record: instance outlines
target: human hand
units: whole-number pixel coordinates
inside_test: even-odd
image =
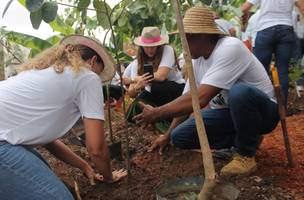
[[[158,148],[159,148],[159,152],[158,150],[159,155],[162,155],[163,153],[164,148],[167,146],[170,140],[170,135],[168,134],[164,135],[161,135],[154,141],[152,145],[148,151],[149,152],[151,152],[157,149]]]
[[[95,180],[99,181],[103,181],[104,180],[103,176],[97,173],[95,173],[94,169],[88,164],[83,168],[83,172],[87,178],[88,178],[91,185],[95,185],[95,183],[96,185]]]
[[[103,179],[104,182],[107,183],[114,183],[120,180],[126,176],[127,176],[127,171],[124,169],[119,169],[121,170],[116,170],[112,172],[112,179],[110,180]]]
[[[150,123],[156,122],[159,118],[160,120],[160,113],[157,107],[155,108],[147,104],[145,104],[141,102],[139,102],[140,106],[142,109],[142,113],[139,114],[133,117],[133,120],[137,122],[137,123],[141,123],[145,122]]]
[[[136,88],[140,89],[144,88],[147,85],[152,81],[154,80],[153,76],[151,75],[148,74],[150,73],[146,73],[140,76],[137,76],[135,80],[136,80]]]

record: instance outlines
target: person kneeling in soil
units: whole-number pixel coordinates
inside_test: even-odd
[[[66,200],[74,199],[72,195],[66,187],[52,171],[48,164],[34,148],[41,145],[46,147],[54,156],[67,163],[82,170],[92,185],[95,179],[108,183],[116,182],[127,175],[125,170],[112,171],[108,149],[104,134],[104,118],[102,84],[101,79],[109,79],[114,73],[114,64],[104,48],[96,41],[87,37],[74,35],[64,38],[61,43],[52,47],[26,63],[20,66],[20,74],[0,82],[0,183],[0,189],[1,199],[29,199],[34,200],[38,199],[51,200],[59,199]],[[86,144],[88,152],[96,168],[102,175],[96,174],[93,169],[87,162],[71,151],[68,147],[58,140],[75,124],[79,117],[82,117],[86,133]]]
[[[144,27],[140,37],[135,38],[134,43],[139,46],[138,50],[137,57],[126,69],[123,75],[125,85],[129,84],[127,92],[131,97],[136,98],[128,110],[127,115],[128,120],[132,123],[132,118],[137,114],[141,112],[141,110],[137,103],[140,101],[155,106],[159,106],[167,103],[175,99],[181,95],[185,85],[185,82],[180,71],[174,50],[171,46],[166,44],[168,41],[168,35],[161,35],[159,29],[156,27]],[[163,121],[155,124],[157,129],[162,132],[165,132],[170,126],[170,121]],[[150,71],[149,68],[149,63],[150,65]]]
[[[254,171],[257,167],[255,156],[261,135],[271,132],[277,125],[279,118],[278,110],[273,87],[271,82],[263,66],[257,59],[244,45],[241,41],[235,38],[226,36],[216,27],[210,11],[204,6],[190,8],[186,13],[184,19],[184,25],[187,39],[193,60],[193,65],[200,103],[202,109],[209,103],[210,108],[206,108],[200,111],[203,117],[210,146],[214,149],[226,148],[234,146],[237,152],[233,157],[232,161],[221,169],[221,175],[229,175],[247,174]],[[168,144],[171,138],[173,144],[177,147],[188,149],[200,148],[200,145],[196,129],[195,120],[193,116],[188,117],[193,111],[189,84],[189,80],[186,85],[182,96],[171,102],[162,106],[154,108],[148,105],[143,105],[143,112],[135,117],[134,120],[150,122],[165,118],[175,117],[169,129],[166,134],[159,137],[152,146],[152,149],[160,148],[160,152]]]

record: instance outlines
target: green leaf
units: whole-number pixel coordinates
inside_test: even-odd
[[[32,58],[39,54],[41,51],[37,49],[32,49],[31,48],[30,53],[28,57],[31,58]]]
[[[45,2],[42,7],[42,18],[46,23],[50,23],[51,21],[55,20],[55,19],[57,15],[58,6],[56,2],[52,1],[53,2]]]
[[[125,15],[121,16],[118,20],[118,26],[122,26],[121,27],[126,25],[127,21],[128,23],[128,19],[129,18],[125,17]]]
[[[18,0],[19,3],[25,7],[26,7],[26,3],[24,2],[27,0]]]
[[[70,26],[65,23],[64,22],[61,18],[60,16],[57,16],[55,20],[50,23],[50,25],[54,31],[56,31],[62,33],[64,35],[68,35],[75,34],[75,30]]]
[[[30,15],[31,22],[34,29],[38,29],[41,23],[42,19],[42,13],[40,8],[39,10],[35,12],[31,12]]]
[[[146,7],[146,5],[139,1],[136,1],[132,6],[132,3],[129,9],[131,13],[138,13],[141,9]]]
[[[110,27],[110,23],[108,17],[109,14],[110,16],[111,10],[111,8],[104,2],[100,0],[94,0],[93,3],[95,10],[96,8],[97,19],[100,25],[105,29],[109,29]],[[108,10],[108,13],[107,12]]]
[[[25,0],[25,4],[27,9],[31,12],[35,12],[37,11],[42,7],[44,0]]]
[[[58,43],[59,43],[62,38],[63,37],[61,37],[57,35],[53,36],[52,36],[46,39],[46,41],[54,45]]]
[[[53,44],[45,40],[40,39],[40,38],[25,34],[12,31],[6,31],[4,32],[7,40],[21,45],[27,48],[34,49],[41,51],[52,46]]]
[[[92,0],[79,0],[77,7],[79,11],[84,10],[90,5],[91,1]]]

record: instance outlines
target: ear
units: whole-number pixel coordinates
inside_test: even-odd
[[[91,58],[91,62],[95,63],[97,60],[97,56],[95,55]]]
[[[94,56],[89,59],[89,63],[92,67],[96,61],[97,57],[95,56]]]

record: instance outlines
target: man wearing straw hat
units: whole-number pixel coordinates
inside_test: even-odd
[[[216,27],[211,13],[208,8],[201,6],[190,8],[186,13],[184,19],[184,26],[192,57],[195,77],[200,101],[201,109],[209,104],[210,108],[206,108],[201,111],[203,117],[210,146],[214,149],[234,147],[236,152],[231,162],[221,169],[221,174],[228,176],[242,174],[248,174],[254,171],[257,167],[255,156],[261,135],[271,132],[276,126],[279,118],[273,87],[262,65],[257,59],[245,46],[241,41],[235,38],[226,36]],[[135,117],[136,120],[150,122],[163,118],[175,117],[167,133],[159,137],[152,146],[151,149],[159,148],[161,154],[163,148],[171,141],[177,147],[189,149],[195,148],[199,148],[199,141],[193,116],[188,117],[193,111],[189,84],[189,80],[186,85],[182,96],[171,102],[162,106],[154,108],[147,105],[143,105],[143,112]]]

